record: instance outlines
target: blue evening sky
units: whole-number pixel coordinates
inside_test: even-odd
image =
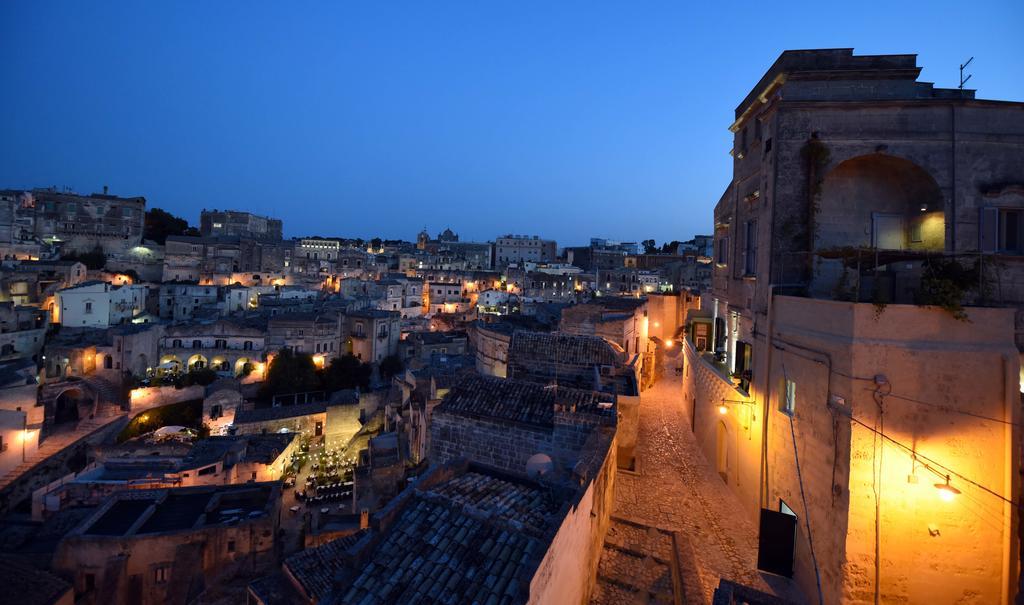
[[[538,234],[572,245],[595,235],[624,240],[682,240],[710,229],[712,208],[731,175],[729,122],[738,103],[783,49],[853,46],[858,53],[917,53],[923,80],[955,87],[959,63],[974,54],[973,85],[981,98],[1024,100],[1024,1],[744,2],[363,2],[108,2],[4,0],[0,4],[0,188],[58,185],[92,193],[107,184],[116,195],[137,195],[196,224],[202,207],[243,209],[284,218],[286,236],[309,234],[413,238],[424,225],[434,234],[449,225],[466,239],[485,240],[506,232]]]

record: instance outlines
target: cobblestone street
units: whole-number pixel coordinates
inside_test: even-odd
[[[636,574],[631,568],[639,557],[648,557],[648,561],[674,561],[680,576],[676,586],[679,603],[709,603],[721,577],[764,591],[777,594],[756,569],[757,531],[755,523],[742,513],[739,502],[706,461],[691,432],[682,405],[680,378],[668,367],[659,382],[641,395],[640,424],[636,450],[637,472],[619,471],[615,490],[615,510],[601,562],[593,603],[642,603],[663,601],[666,587],[658,569],[646,574]],[[621,548],[625,528],[632,528],[626,549]],[[616,580],[621,577],[632,578],[628,584]],[[623,551],[632,555],[633,559],[622,556]]]

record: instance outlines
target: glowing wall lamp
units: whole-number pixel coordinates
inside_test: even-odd
[[[721,403],[717,408],[718,412],[722,415],[724,415],[728,413],[728,408],[726,404],[725,403]]]
[[[938,483],[934,484],[940,498],[941,499],[946,502],[950,502],[954,500],[956,496],[962,492],[950,484],[950,476],[946,475],[944,483]]]

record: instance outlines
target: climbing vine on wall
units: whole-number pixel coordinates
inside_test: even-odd
[[[819,200],[826,167],[830,157],[830,152],[827,146],[817,138],[817,133],[813,133],[800,150],[806,176],[807,208],[805,225],[801,236],[805,249],[808,253],[813,251],[817,233],[817,226],[816,221],[820,208]],[[809,253],[807,268],[808,275],[812,275],[814,268],[811,261]]]
[[[806,172],[808,179],[808,201],[810,213],[815,216],[820,210],[818,202],[821,192],[826,167],[830,160],[830,151],[824,143],[813,135],[801,149],[801,156],[804,162]]]

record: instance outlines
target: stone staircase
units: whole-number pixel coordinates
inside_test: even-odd
[[[591,599],[591,605],[636,604],[657,603],[674,604],[683,602],[683,591],[675,550],[673,534],[669,531],[612,516],[598,567],[597,581]]]
[[[49,435],[40,445],[37,451],[29,456],[19,465],[0,478],[0,492],[24,475],[53,456],[87,438],[116,422],[123,421],[127,418],[122,414],[118,415],[86,419],[81,421],[71,430],[65,430]]]

